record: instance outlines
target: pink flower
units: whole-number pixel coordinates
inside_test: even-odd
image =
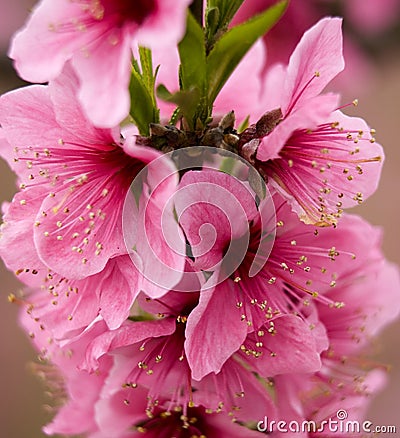
[[[56,340],[69,340],[78,335],[100,317],[104,319],[110,329],[118,327],[125,321],[135,298],[141,289],[142,278],[133,265],[128,255],[117,256],[109,260],[102,271],[82,280],[72,280],[51,270],[39,258],[34,242],[34,228],[33,224],[37,211],[40,207],[44,196],[43,188],[39,186],[16,195],[13,201],[7,207],[3,218],[5,223],[1,226],[0,253],[8,268],[14,271],[19,278],[30,288],[24,299],[26,310],[39,325],[46,328]],[[25,201],[27,206],[32,210],[32,215],[25,209],[21,207],[21,200]]]
[[[247,187],[232,176],[214,171],[205,170],[188,172],[182,177],[181,186],[192,189],[178,192],[183,195],[175,205],[180,223],[191,246],[195,248],[193,266],[199,273],[205,271],[209,274],[201,289],[199,303],[188,316],[185,349],[194,379],[200,379],[210,372],[217,372],[228,358],[243,345],[245,349],[260,356],[264,348],[255,348],[258,344],[270,351],[282,348],[281,353],[275,356],[269,364],[265,357],[259,362],[270,374],[288,372],[291,362],[288,352],[295,356],[297,351],[308,351],[306,360],[301,361],[302,366],[317,369],[320,352],[328,347],[324,325],[320,321],[313,302],[340,309],[344,303],[329,291],[346,287],[353,271],[362,272],[363,265],[371,263],[370,241],[364,238],[375,233],[369,224],[355,217],[349,216],[335,228],[317,228],[301,223],[278,194],[274,196],[277,231],[272,251],[268,245],[272,238],[275,222],[270,200],[263,200],[255,213],[255,201]],[[279,336],[268,343],[259,337],[258,332],[275,334],[274,325]],[[215,189],[209,188],[217,183],[226,190],[224,199],[220,197]],[[247,215],[240,215],[240,208],[235,207],[236,214],[230,213],[235,199],[238,205],[244,206]],[[220,317],[220,308],[224,308],[225,318]],[[302,343],[303,349],[296,347],[297,340]],[[223,217],[217,210],[224,212],[228,222]],[[192,205],[193,192],[196,202]],[[295,314],[298,319],[288,317]],[[214,229],[213,233],[203,231]]]
[[[330,343],[326,356],[339,358],[354,354],[365,349],[384,328],[398,317],[400,310],[400,280],[398,267],[388,262],[380,254],[380,258],[369,257],[371,264],[347,275],[347,280],[340,289],[332,289],[328,295],[332,299],[343,302],[345,307],[338,309],[334,309],[324,306],[318,306],[319,317],[326,327]]]
[[[291,357],[308,351],[301,364],[306,369],[318,369],[320,352],[327,347],[324,329],[319,322],[312,304],[312,298],[325,304],[340,307],[340,303],[325,296],[326,292],[342,282],[342,276],[337,276],[336,271],[340,266],[342,275],[356,268],[361,261],[356,258],[353,251],[362,254],[365,244],[363,224],[354,230],[344,227],[320,229],[302,224],[277,194],[274,199],[277,217],[275,222],[270,200],[262,200],[257,212],[255,201],[247,187],[230,175],[207,170],[188,172],[183,176],[180,187],[189,187],[195,195],[196,202],[192,205],[193,196],[189,190],[183,191],[176,208],[180,223],[191,246],[195,248],[193,266],[199,272],[208,271],[208,280],[202,285],[199,302],[189,315],[187,324],[185,349],[194,378],[199,379],[211,372],[218,372],[227,359],[244,344],[246,350],[262,353],[263,348],[255,348],[256,344],[264,345],[268,351],[279,350],[272,360],[264,358],[260,362],[271,374],[289,372],[289,368],[298,361],[291,362]],[[231,197],[236,198],[238,204],[243,206],[248,216],[230,213],[234,203]],[[225,201],[209,188],[216,183],[226,190]],[[269,341],[260,339],[259,331],[266,334],[271,332],[278,335]],[[272,250],[269,254],[271,241],[277,223],[277,233]],[[216,212],[217,208],[226,214],[228,223]],[[226,317],[220,318],[220,308],[224,309]],[[215,232],[206,234],[206,226]],[[231,258],[226,257],[232,247]],[[203,248],[210,248],[206,254]],[[228,234],[230,224],[232,232]]]
[[[316,303],[319,319],[326,329],[329,340],[329,348],[321,354],[322,369],[313,375],[302,375],[298,374],[278,376],[275,380],[279,415],[286,419],[313,420],[320,424],[322,420],[336,419],[337,410],[346,410],[350,421],[362,420],[372,396],[381,389],[386,380],[383,367],[377,366],[365,357],[372,338],[385,326],[395,319],[399,313],[400,276],[398,268],[385,260],[381,252],[381,231],[355,216],[344,216],[339,225],[343,232],[350,234],[355,230],[368,237],[368,241],[359,252],[361,257],[354,270],[348,270],[345,265],[337,265],[337,278],[342,278],[341,287],[332,287],[325,296],[344,304],[336,308],[324,305],[320,301]],[[355,244],[354,239],[349,245]]]
[[[76,99],[78,81],[74,73],[68,68],[58,79],[50,83],[49,87],[33,86],[15,91],[2,96],[0,106],[0,116],[2,131],[8,142],[3,142],[3,154],[18,175],[23,195],[19,194],[7,221],[12,222],[14,217],[27,221],[29,217],[33,231],[35,248],[41,260],[50,270],[70,279],[81,279],[102,271],[110,258],[127,253],[122,232],[122,211],[131,182],[138,172],[148,163],[161,155],[157,150],[135,145],[134,137],[122,138],[118,128],[110,129],[96,129],[84,116]],[[151,178],[155,183],[171,172],[173,165],[165,162],[154,169]],[[5,259],[17,259],[22,248],[14,247],[13,251],[4,252]],[[171,252],[170,258],[183,267],[184,259]],[[175,183],[171,180],[169,184],[164,184],[165,190],[172,190]],[[160,188],[160,197],[167,195]],[[33,265],[20,267],[38,269]]]
[[[57,400],[62,406],[54,419],[44,430],[49,434],[71,434],[83,433],[95,437],[120,437],[135,436],[140,431],[148,430],[149,436],[169,436],[170,427],[180,431],[188,427],[182,415],[192,418],[196,413],[200,421],[189,430],[199,430],[219,438],[224,423],[229,433],[251,432],[231,423],[234,418],[243,422],[255,421],[267,411],[274,416],[274,408],[270,397],[258,379],[237,361],[231,359],[218,375],[208,376],[204,381],[191,383],[190,373],[183,349],[186,306],[193,306],[199,294],[184,294],[185,300],[181,300],[182,294],[173,294],[166,296],[165,305],[157,300],[147,304],[148,310],[158,307],[167,310],[175,306],[171,314],[158,321],[127,322],[117,330],[108,331],[104,323],[99,321],[63,348],[54,338],[51,329],[38,323],[29,313],[21,312],[21,321],[43,359],[50,363],[37,368],[39,372],[55,386]],[[86,355],[88,367],[96,372],[88,374],[81,366]],[[158,419],[163,418],[171,420],[159,423]],[[179,306],[181,311],[177,318]]]
[[[118,438],[169,438],[175,436],[180,436],[200,437],[205,436],[209,438],[255,438],[260,437],[260,433],[250,429],[238,422],[233,421],[232,417],[223,412],[210,412],[202,406],[194,406],[184,407],[177,405],[173,406],[168,399],[160,398],[158,404],[150,411],[146,409],[147,398],[145,389],[138,387],[133,391],[129,389],[121,390],[110,399],[103,399],[96,405],[99,423],[101,418],[101,433],[94,435],[90,435],[89,438],[107,438],[111,436]],[[126,431],[115,435],[115,425],[118,429],[121,424],[126,425]]]
[[[127,116],[130,106],[130,98],[128,88],[131,65],[132,49],[138,44],[149,47],[174,45],[181,39],[185,30],[186,9],[190,0],[166,0],[138,1],[133,4],[126,0],[87,0],[76,2],[65,0],[43,0],[37,5],[25,27],[16,35],[10,49],[10,57],[14,59],[17,70],[24,79],[34,82],[44,82],[56,78],[61,72],[66,61],[70,60],[81,81],[79,92],[79,98],[86,113],[96,125],[104,127],[113,127]]]
[[[232,419],[244,423],[253,422],[267,410],[273,416],[275,411],[272,401],[257,378],[237,360],[230,358],[218,374],[212,373],[200,381],[191,380],[191,371],[185,356],[184,344],[185,338],[185,324],[190,310],[197,302],[198,294],[189,294],[171,293],[161,299],[149,302],[141,300],[145,305],[147,311],[163,310],[162,319],[158,321],[128,322],[117,330],[105,332],[93,340],[87,350],[85,367],[92,371],[97,369],[103,357],[111,354],[114,358],[114,365],[102,393],[102,399],[98,405],[98,421],[100,428],[105,435],[121,436],[133,424],[140,425],[147,429],[142,422],[136,421],[133,412],[142,417],[146,413],[151,418],[156,418],[165,410],[168,416],[173,416],[175,409],[179,407],[182,415],[187,416],[194,410],[229,414]],[[140,402],[144,388],[147,388],[146,398]],[[116,410],[121,411],[119,421],[115,423],[115,417],[119,415]],[[155,428],[158,421],[147,423],[149,427],[153,422]],[[166,433],[157,429],[159,434]],[[183,425],[175,425],[180,429]]]
[[[360,203],[374,192],[379,180],[383,155],[382,147],[376,143],[372,131],[362,119],[347,117],[337,110],[337,95],[319,94],[343,67],[341,32],[341,20],[328,18],[322,20],[305,34],[292,55],[286,69],[278,65],[267,72],[264,93],[267,112],[258,122],[242,134],[240,153],[252,163],[288,201],[304,222],[323,225],[337,222],[343,209]]]

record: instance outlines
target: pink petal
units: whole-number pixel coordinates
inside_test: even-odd
[[[172,334],[175,330],[175,320],[171,318],[158,321],[135,322],[135,323],[128,322],[117,330],[105,332],[105,333],[97,337],[88,347],[86,353],[86,360],[83,369],[94,370],[98,367],[99,362],[98,359],[105,354],[118,348],[135,344],[147,338],[165,336]]]
[[[237,126],[250,115],[250,122],[256,122],[261,115],[265,112],[265,108],[260,108],[260,95],[262,88],[262,78],[261,74],[263,69],[266,56],[264,47],[261,41],[258,41],[249,51],[234,71],[222,89],[215,101],[213,114],[220,117],[234,110],[236,119]]]
[[[326,161],[333,160],[340,166],[337,170],[331,172],[330,183],[335,189],[326,196],[327,202],[334,203],[338,201],[336,193],[340,192],[344,195],[341,201],[343,208],[348,208],[357,205],[358,201],[354,199],[358,193],[362,193],[362,200],[365,200],[375,192],[379,183],[384,159],[384,152],[382,146],[376,142],[370,132],[371,130],[365,121],[360,118],[347,116],[337,110],[330,118],[339,123],[339,127],[343,128],[344,134],[348,133],[350,137],[347,141],[343,138],[342,141],[333,139],[326,145],[329,150],[329,157],[326,157]],[[317,143],[322,145],[322,140]],[[349,178],[350,174],[352,178],[350,182]],[[323,161],[318,160],[322,165]],[[356,150],[360,151],[352,154]]]
[[[185,349],[193,379],[200,380],[211,372],[218,373],[228,358],[239,349],[245,338],[248,330],[246,321],[241,320],[241,311],[237,306],[237,301],[232,280],[226,280],[213,289],[201,292],[198,306],[190,313],[187,323]],[[221,309],[225,309],[225,316],[221,319]]]
[[[117,328],[129,317],[130,309],[136,297],[140,291],[140,276],[128,255],[117,257],[108,263],[112,266],[107,273],[103,273],[97,289],[101,291],[100,300],[101,314],[110,329],[113,330]]]
[[[156,47],[174,46],[183,38],[186,28],[186,9],[192,0],[156,0],[155,13],[150,14],[146,19],[142,26],[138,28],[136,37],[140,45],[146,46],[151,48]],[[173,27],[170,23],[174,23]]]
[[[258,371],[264,377],[271,377],[277,375],[291,373],[306,373],[318,371],[321,367],[320,355],[317,346],[312,330],[307,322],[296,316],[288,315],[278,317],[272,321],[274,329],[271,335],[266,329],[265,334],[262,338],[262,347],[254,348],[262,353],[261,357],[251,360],[247,359]],[[249,335],[248,338],[244,343],[245,347],[252,344],[256,338],[255,333]],[[243,360],[248,356],[243,355]]]
[[[163,157],[150,163],[146,168],[146,172],[140,173],[135,180],[126,198],[126,205],[123,212],[123,223],[125,243],[133,261],[143,276],[142,290],[152,297],[159,297],[175,287],[181,279],[184,272],[186,260],[186,248],[184,236],[176,220],[174,212],[174,205],[170,202],[176,189],[178,178],[176,169],[168,157]],[[144,149],[143,154],[151,153],[150,149],[138,148]],[[134,201],[136,196],[140,196],[139,202]],[[130,154],[135,151],[131,148]]]
[[[135,424],[141,423],[146,417],[146,410],[148,402],[147,398],[148,390],[141,387],[136,388],[133,392],[131,388],[125,389],[121,389],[121,384],[113,387],[108,380],[103,391],[102,396],[95,407],[95,416],[96,422],[101,429],[102,433],[98,438],[105,438],[115,436],[119,438],[132,438],[132,433],[126,432]],[[112,378],[115,373],[113,369],[110,377]],[[114,392],[110,395],[107,394],[110,390]]]
[[[337,108],[339,101],[339,96],[332,94],[325,94],[325,95],[313,97],[302,102],[304,106],[301,107],[291,113],[277,125],[271,133],[261,139],[257,152],[257,158],[261,161],[265,161],[279,158],[279,154],[295,130],[307,130],[315,128],[318,124],[327,120],[333,111]]]
[[[34,219],[42,201],[43,191],[40,187],[29,190],[16,194],[13,200],[8,206],[7,210],[3,218],[4,222],[1,227],[0,248],[0,254],[7,267],[18,275],[20,280],[26,284],[33,287],[38,287],[47,279],[48,269],[40,260],[33,242]]]
[[[20,178],[25,177],[32,173],[24,160],[14,161],[18,156],[14,149],[16,147],[24,150],[37,145],[40,145],[42,149],[49,148],[54,145],[54,140],[62,137],[62,130],[56,121],[53,106],[49,96],[48,90],[46,86],[33,85],[4,94],[0,99],[0,120],[2,128],[2,135],[8,140],[8,145],[4,143],[2,147],[6,148],[6,158],[12,168]]]
[[[120,135],[119,128],[114,128],[118,122],[111,126],[114,130],[96,128],[91,121],[89,121],[82,107],[82,103],[78,99],[79,90],[81,86],[81,82],[72,67],[70,63],[66,63],[61,74],[49,83],[49,91],[51,99],[53,103],[57,121],[64,131],[62,139],[66,142],[74,142],[78,144],[84,143],[93,144],[110,144],[120,142]],[[94,102],[99,102],[95,98]]]
[[[263,107],[263,113],[270,111],[276,108],[280,108],[282,101],[282,94],[284,90],[284,86],[287,73],[287,67],[282,64],[276,63],[268,68],[265,73],[263,78],[262,93],[261,98],[259,98],[261,106]]]
[[[262,418],[267,413],[270,418],[276,418],[276,409],[270,393],[266,391],[264,386],[259,379],[234,357],[228,359],[218,374],[211,373],[198,382],[193,382],[195,390],[193,394],[193,401],[196,405],[200,405],[217,411],[222,401],[224,411],[234,411],[233,417],[242,422],[255,422]]]
[[[344,62],[342,54],[342,37],[341,26],[342,20],[338,18],[324,18],[304,34],[292,55],[289,62],[287,79],[281,107],[284,117],[296,109],[304,105],[304,102],[318,95],[325,87],[344,67]]]
[[[344,307],[340,309],[329,308],[328,306],[319,306],[320,319],[326,327],[330,338],[330,353],[338,357],[353,354],[363,348],[387,325],[391,323],[398,315],[400,310],[400,280],[398,267],[382,259],[377,261],[371,253],[364,266],[348,275],[347,283],[339,289],[333,289],[328,295],[335,301],[344,303]],[[378,288],[381,293],[376,293]]]
[[[95,125],[105,128],[110,128],[116,126],[128,115],[130,107],[130,97],[128,88],[130,76],[130,63],[132,55],[130,47],[130,40],[123,30],[112,29],[102,36],[99,41],[87,48],[88,53],[77,52],[71,61],[81,81],[81,87],[79,93],[79,99],[86,113]],[[133,96],[133,104],[137,104]]]
[[[35,244],[41,258],[51,269],[70,278],[83,278],[101,271],[105,266],[109,258],[126,252],[122,234],[122,225],[118,216],[122,214],[122,204],[121,188],[114,184],[110,188],[109,196],[113,195],[115,202],[109,202],[107,197],[99,194],[99,182],[94,178],[85,185],[83,190],[71,191],[70,187],[50,194],[45,198],[36,219],[42,225],[35,228]],[[91,202],[85,193],[94,195],[91,199],[96,202]]]
[[[183,177],[175,201],[175,205],[179,221],[189,241],[193,255],[196,260],[196,266],[204,270],[211,269],[216,269],[217,264],[222,260],[224,253],[233,240],[245,237],[248,232],[249,222],[256,216],[257,212],[254,196],[244,184],[234,177],[225,173],[211,170],[186,172]],[[239,246],[236,253],[239,259],[241,254],[243,259],[246,250],[240,252]]]
[[[81,5],[75,2],[67,2],[63,0],[52,0],[48,1],[42,1],[37,4],[25,27],[15,35],[8,55],[15,60],[15,65],[18,72],[24,79],[33,82],[45,82],[59,74],[66,60],[70,59],[74,51],[85,45],[93,36],[91,31],[86,32],[78,31],[76,23],[85,19],[85,14]]]

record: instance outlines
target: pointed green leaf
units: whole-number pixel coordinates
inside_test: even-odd
[[[188,12],[186,33],[183,39],[178,45],[181,65],[181,82],[183,90],[188,90],[197,87],[202,94],[206,81],[206,60],[204,36],[202,28],[190,12]]]
[[[144,83],[149,93],[153,97],[154,95],[154,91],[155,77],[153,73],[152,54],[150,49],[143,47],[139,47],[139,52],[140,62],[142,73],[141,75]],[[155,104],[155,98],[154,101]]]
[[[171,100],[173,95],[163,84],[159,84],[156,91],[158,97],[163,100],[167,102],[172,102],[172,100]]]
[[[138,128],[141,135],[149,135],[149,123],[158,123],[159,119],[158,113],[158,109],[154,106],[153,99],[142,76],[138,72],[136,68],[132,68],[131,79],[129,88],[131,97],[131,104],[130,115]]]
[[[165,86],[161,84],[157,88],[157,96],[167,102],[174,103],[179,106],[179,111],[180,115],[184,115],[188,123],[194,121],[197,108],[197,104],[199,101],[199,91],[196,87],[189,90],[184,90],[173,93],[169,92]]]
[[[130,86],[131,104],[130,115],[137,126],[141,135],[149,135],[149,123],[159,123],[159,111],[155,96],[155,81],[158,70],[158,66],[155,73],[153,72],[152,55],[151,50],[143,47],[139,47],[139,53],[140,63],[135,59],[133,59]]]
[[[219,26],[220,20],[220,15],[219,8],[215,7],[208,7],[206,13],[206,32],[207,40],[210,41],[213,37],[217,31]]]
[[[256,40],[265,34],[279,19],[285,11],[287,4],[287,0],[283,0],[250,20],[231,29],[222,36],[216,43],[210,53],[207,60],[208,100],[210,105],[212,104],[229,77]]]
[[[231,21],[238,10],[244,1],[245,0],[209,0],[207,8],[208,10],[207,12],[214,8],[218,10],[219,12],[218,28],[222,29],[228,26]]]

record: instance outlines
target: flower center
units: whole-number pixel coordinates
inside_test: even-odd
[[[188,408],[185,416],[182,409],[179,405],[173,410],[162,411],[157,407],[158,412],[148,414],[149,418],[135,425],[136,430],[144,434],[159,431],[163,431],[164,435],[162,436],[172,436],[178,438],[194,438],[192,437],[206,438],[206,436],[203,432],[205,427],[204,420],[204,409],[198,408]]]
[[[89,7],[91,15],[97,20],[102,20],[105,18],[109,19],[113,17],[121,24],[124,22],[133,22],[141,25],[149,15],[155,12],[156,8],[156,0],[136,0],[134,4],[129,0],[91,0]]]

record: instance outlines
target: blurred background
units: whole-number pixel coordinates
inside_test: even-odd
[[[347,113],[362,116],[377,132],[377,140],[385,147],[386,159],[380,186],[375,195],[354,211],[374,224],[382,226],[385,232],[383,246],[388,259],[400,264],[399,238],[400,216],[400,0],[292,0],[288,13],[270,36],[275,48],[279,44],[279,50],[270,51],[270,59],[285,59],[294,47],[301,33],[320,17],[327,14],[342,14],[345,19],[345,50],[347,73],[341,77],[335,85],[336,89],[340,88],[344,103],[359,99],[359,107],[350,109]],[[0,264],[0,368],[0,438],[44,438],[41,428],[51,417],[46,407],[49,401],[45,394],[46,386],[31,372],[29,364],[37,357],[27,338],[17,325],[17,306],[6,303],[8,294],[17,291],[20,287],[13,275]],[[397,425],[397,434],[392,436],[400,436],[399,404],[400,388],[400,347],[399,343],[400,325],[399,321],[386,329],[376,343],[376,362],[391,365],[389,385],[372,402],[367,418],[376,425]],[[35,1],[31,0],[0,0],[0,93],[25,85],[16,75],[6,54],[11,36],[23,23]],[[0,161],[0,201],[10,201],[16,190],[14,176],[4,161]],[[273,2],[269,0],[246,0],[240,12],[240,19],[257,10]],[[293,33],[284,32],[289,24]]]

